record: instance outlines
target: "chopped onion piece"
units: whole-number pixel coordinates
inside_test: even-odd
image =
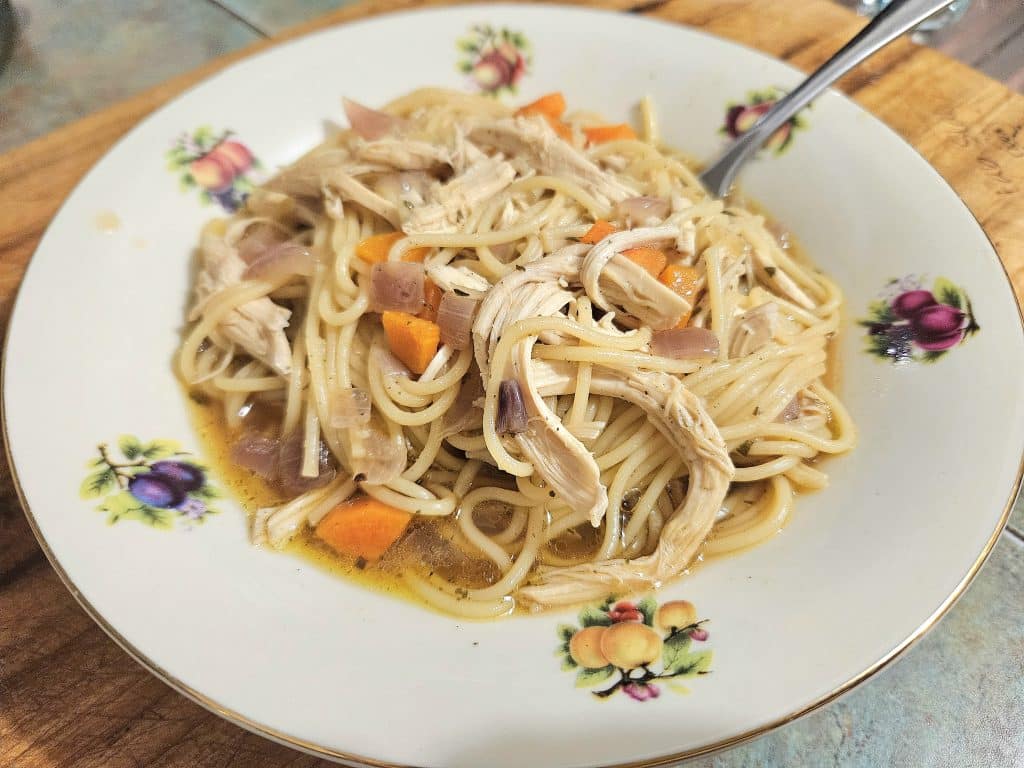
[[[373,362],[385,377],[390,377],[399,376],[410,377],[412,372],[392,353],[387,349],[383,347],[375,347],[372,352]]]
[[[343,106],[347,117],[354,132],[364,139],[369,140],[376,140],[391,132],[399,126],[401,122],[397,117],[365,106],[347,98],[343,98]]]
[[[292,243],[281,243],[264,251],[262,255],[250,264],[243,275],[243,279],[263,279],[274,280],[281,277],[295,275],[312,276],[315,262],[312,252],[306,247]]]
[[[463,379],[457,397],[443,417],[443,428],[442,433],[446,437],[475,428],[479,430],[482,420],[482,411],[477,403],[485,394],[479,370],[474,360]]]
[[[513,379],[500,381],[498,405],[496,420],[496,431],[500,434],[518,434],[526,430],[528,422],[522,391],[519,382]]]
[[[281,441],[263,434],[252,432],[245,432],[231,448],[230,457],[231,462],[253,472],[266,480],[273,480],[277,472],[278,457]]]
[[[445,292],[442,297],[437,311],[437,322],[440,328],[440,336],[443,343],[459,350],[467,349],[470,345],[472,324],[479,304],[478,300],[472,297],[459,295],[453,292]]]
[[[415,314],[421,311],[425,302],[424,285],[425,273],[422,265],[417,263],[390,261],[373,265],[369,295],[371,311],[379,312],[390,311],[399,311]]]
[[[375,485],[389,482],[397,477],[406,469],[407,452],[402,433],[391,436],[377,419],[371,419],[367,424],[356,429],[351,439],[352,469],[354,478],[358,482],[364,482]]]
[[[669,201],[663,198],[648,196],[642,196],[624,199],[616,205],[616,212],[620,217],[628,220],[633,224],[645,224],[650,218],[660,222],[668,215],[670,208]]]
[[[332,456],[324,443],[319,440],[319,473],[317,477],[303,477],[302,472],[304,442],[302,428],[297,428],[281,441],[278,459],[275,483],[278,489],[285,497],[291,498],[329,483],[336,477],[336,467]]]
[[[329,423],[332,428],[341,429],[364,425],[369,422],[371,410],[371,401],[367,392],[359,388],[342,389],[332,395],[329,405]]]
[[[795,420],[800,417],[802,410],[802,406],[799,395],[793,397],[776,420],[780,422],[787,422]]]
[[[282,230],[270,224],[263,222],[256,222],[248,226],[237,244],[237,251],[239,256],[247,265],[251,265],[264,255],[266,251],[286,240],[288,236]]]
[[[687,327],[687,328],[663,330],[653,333],[651,341],[651,347],[654,354],[665,357],[680,359],[715,357],[719,352],[719,341],[716,335],[708,329],[703,328]]]

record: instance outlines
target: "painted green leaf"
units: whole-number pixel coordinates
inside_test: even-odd
[[[473,71],[473,64],[469,61],[465,61],[460,62],[458,66],[460,71],[467,74]]]
[[[570,671],[576,669],[578,666],[568,653],[562,654],[562,659],[560,667],[561,671]]]
[[[712,660],[713,652],[709,650],[701,650],[703,651],[688,652],[680,654],[676,659],[676,665],[670,672],[667,667],[663,674],[677,677],[692,676],[709,672]]]
[[[570,641],[572,637],[579,629],[573,625],[561,624],[556,627],[556,632],[561,641],[566,644]]]
[[[613,622],[607,615],[605,611],[595,606],[586,606],[580,612],[578,618],[582,627],[599,626],[610,626]]]
[[[964,305],[964,300],[960,289],[954,284],[946,278],[940,277],[935,280],[933,288],[933,295],[938,302],[952,306],[958,309],[963,309]]]
[[[204,501],[207,501],[220,498],[220,492],[209,484],[204,484],[204,485],[193,491],[191,495]]]
[[[137,459],[141,455],[142,447],[140,443],[136,437],[132,435],[122,435],[118,441],[118,445],[121,452],[127,460],[131,461]]]
[[[169,510],[161,509],[147,505],[143,505],[137,510],[136,517],[139,521],[158,529],[169,529],[173,527],[175,514]]]
[[[109,493],[117,487],[116,474],[112,468],[106,467],[88,475],[83,482],[80,488],[80,497],[84,499],[98,498]]]
[[[161,440],[157,439],[139,446],[139,451],[142,457],[148,460],[157,460],[167,458],[179,452],[180,448],[180,444],[171,440]]]
[[[608,679],[613,674],[615,669],[611,664],[605,667],[597,669],[586,669],[582,668],[578,671],[575,683],[575,687],[580,688],[592,687],[601,683]]]
[[[653,626],[654,618],[657,608],[657,603],[652,597],[646,597],[637,604],[637,609],[641,612],[644,618],[644,623],[649,626]]]
[[[123,519],[136,519],[139,507],[145,506],[126,491],[122,491],[121,493],[107,497],[97,509],[108,513],[107,522],[112,525]]]
[[[678,674],[678,670],[685,666],[686,660],[689,654],[689,648],[691,643],[688,633],[679,632],[670,636],[664,641],[662,655],[664,674],[669,675]]]
[[[945,351],[938,351],[930,350],[924,352],[921,356],[921,361],[927,363],[935,363],[945,355]]]

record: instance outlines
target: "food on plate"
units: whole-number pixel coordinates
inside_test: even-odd
[[[830,344],[839,327],[842,292],[753,210],[706,194],[685,158],[661,143],[649,103],[642,131],[568,108],[562,94],[548,94],[516,110],[490,98],[424,88],[377,110],[345,100],[350,129],[339,132],[255,189],[232,218],[210,222],[201,233],[192,307],[178,362],[186,385],[219,404],[232,437],[231,458],[275,488],[284,501],[253,514],[253,540],[279,549],[301,532],[360,567],[400,573],[411,591],[441,610],[482,618],[652,588],[680,575],[699,557],[742,549],[770,537],[786,522],[797,492],[827,484],[818,457],[851,449],[856,430],[829,382]],[[583,667],[608,659],[625,669],[643,665],[660,653],[660,637],[641,623],[623,622],[581,638],[571,651]],[[693,606],[681,601],[664,604],[656,620],[667,627],[689,620]]]

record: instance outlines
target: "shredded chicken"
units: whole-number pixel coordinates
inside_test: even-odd
[[[359,158],[365,162],[383,165],[399,170],[418,170],[427,171],[436,170],[452,164],[451,153],[442,146],[429,142],[389,137],[385,137],[362,145],[357,151]]]
[[[772,257],[760,248],[753,248],[751,254],[752,261],[759,278],[769,285],[773,286],[781,293],[805,309],[812,309],[815,305],[814,301],[806,294],[786,272],[777,265]]]
[[[689,468],[688,488],[685,500],[675,511],[662,530],[656,550],[650,555],[632,560],[618,559],[560,568],[541,567],[518,593],[524,601],[542,606],[564,605],[601,597],[609,593],[641,591],[657,587],[683,570],[709,533],[727,492],[735,471],[720,433],[698,398],[672,375],[651,371],[620,371],[595,366],[591,382],[592,392],[626,400],[642,408],[659,430],[677,449]],[[570,392],[572,383],[567,380],[560,395]],[[552,389],[551,373],[545,375],[548,392]]]
[[[592,302],[603,310],[611,310],[616,303],[630,315],[658,330],[673,327],[682,315],[691,311],[690,303],[626,258],[618,255],[624,250],[643,244],[676,238],[679,231],[677,226],[668,225],[656,227],[646,227],[614,233],[603,239],[589,251],[581,269],[581,282]],[[605,296],[604,285],[608,285],[610,296]]]
[[[477,207],[509,186],[516,177],[515,169],[500,156],[479,158],[462,173],[443,184],[435,184],[429,192],[425,204],[413,209],[401,226],[407,234],[447,232],[455,232]]]
[[[428,264],[425,268],[428,276],[441,290],[459,292],[469,295],[477,296],[487,293],[491,286],[487,279],[467,267],[440,263]]]
[[[772,340],[778,329],[781,317],[778,304],[771,302],[767,302],[745,312],[737,318],[732,334],[730,349],[730,357],[743,357],[760,349]]]
[[[291,369],[291,347],[283,330],[289,325],[290,311],[265,296],[246,303],[227,313],[216,328],[226,337],[279,374],[288,375]],[[196,321],[201,317],[210,299],[223,290],[241,282],[247,266],[235,250],[220,237],[205,231],[200,241],[199,258],[199,272],[195,280],[195,302],[189,313],[189,321]]]
[[[530,354],[537,337],[531,336],[518,343],[512,353],[511,376],[519,381],[530,421],[528,430],[516,436],[515,441],[541,478],[573,508],[587,512],[593,524],[597,525],[607,511],[607,493],[600,481],[600,471],[592,454],[563,424],[538,392],[533,381]],[[577,280],[582,253],[588,246],[570,246],[505,277],[492,288],[482,303],[473,328],[475,355],[485,387],[491,376],[506,377],[506,371],[491,371],[491,359],[503,331],[517,321],[526,318],[556,315],[573,299],[573,294],[561,285],[564,281]]]
[[[494,148],[509,155],[525,159],[531,167],[544,174],[566,177],[577,183],[604,203],[613,203],[638,195],[637,191],[599,167],[569,143],[560,138],[542,118],[517,117],[483,122],[473,127],[469,133],[471,139],[482,146]]]
[[[323,183],[326,188],[335,190],[343,200],[349,200],[376,214],[387,221],[396,229],[400,227],[401,221],[397,206],[392,202],[384,198],[360,182],[342,168],[333,168],[323,173]]]

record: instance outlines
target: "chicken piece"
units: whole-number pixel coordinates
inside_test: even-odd
[[[613,305],[623,307],[629,315],[655,330],[674,328],[682,317],[689,314],[692,308],[688,300],[660,282],[643,268],[619,253],[611,259],[601,275],[600,283]]]
[[[385,137],[362,145],[356,151],[359,158],[364,162],[386,166],[401,171],[430,171],[452,165],[451,152],[445,148],[429,142],[389,137]]]
[[[407,234],[454,232],[467,219],[474,209],[509,186],[515,178],[516,173],[511,165],[498,156],[481,158],[468,167],[463,173],[442,184],[435,184],[430,190],[426,204],[413,208],[401,226]]]
[[[281,375],[289,375],[291,368],[291,347],[283,330],[288,326],[291,313],[266,296],[246,303],[231,311],[222,318],[217,328],[225,337]],[[199,252],[200,264],[195,283],[195,302],[187,318],[194,322],[202,316],[210,299],[222,291],[241,282],[247,266],[235,250],[220,237],[205,231],[201,237]]]
[[[425,265],[425,269],[428,276],[435,284],[444,291],[455,291],[474,296],[479,296],[487,292],[492,287],[487,279],[465,266],[456,266],[449,264],[438,263]]]
[[[611,174],[604,171],[573,146],[558,136],[544,119],[539,117],[500,118],[479,123],[470,129],[469,135],[472,140],[483,146],[496,149],[511,157],[524,158],[532,166],[544,174],[568,177],[606,204],[613,203],[635,196],[638,192]]]
[[[607,493],[600,481],[600,471],[593,456],[579,440],[569,432],[541,396],[533,380],[530,354],[538,336],[530,336],[516,344],[511,356],[511,374],[519,383],[530,420],[528,430],[515,436],[516,444],[533,465],[535,472],[574,509],[586,511],[596,526],[607,511]],[[583,252],[588,246],[575,245],[551,255],[505,277],[494,286],[482,302],[473,329],[475,355],[486,387],[491,376],[506,377],[506,371],[491,371],[490,361],[503,331],[512,324],[525,318],[551,316],[559,313],[575,296],[560,283],[576,280]]]
[[[323,173],[323,185],[327,188],[335,191],[341,199],[353,202],[380,216],[396,229],[400,227],[401,221],[397,206],[392,202],[382,197],[356,179],[341,167],[329,169]]]
[[[662,529],[656,550],[647,556],[630,560],[618,559],[566,567],[540,567],[528,585],[518,590],[517,596],[527,602],[541,606],[566,605],[602,597],[608,594],[648,590],[679,574],[687,565],[709,533],[727,492],[735,471],[720,433],[698,398],[672,375],[654,371],[621,371],[595,366],[592,373],[591,392],[625,400],[643,408],[652,422],[679,452],[689,468],[687,496]],[[555,369],[550,375],[545,375],[548,392],[559,375]],[[570,392],[574,384],[566,378],[561,394]]]
[[[751,250],[751,259],[758,278],[798,305],[809,310],[814,309],[815,303],[796,283],[784,270],[777,266],[772,256],[762,249],[756,247]]]
[[[311,152],[278,172],[276,176],[264,185],[264,189],[294,197],[319,197],[322,184],[322,176],[326,171],[351,165],[351,158],[347,149],[327,149]]]
[[[676,225],[639,228],[611,234],[591,248],[581,267],[581,282],[592,302],[605,311],[613,310],[613,303],[621,306],[628,314],[657,330],[674,327],[680,318],[692,309],[690,302],[657,280],[640,267],[619,254],[623,250],[654,241],[675,239],[680,231]],[[604,294],[604,286],[608,286],[609,296]]]
[[[768,302],[748,310],[738,317],[734,326],[730,346],[730,357],[743,357],[759,350],[773,339],[779,328],[781,316],[778,304],[774,302]]]

